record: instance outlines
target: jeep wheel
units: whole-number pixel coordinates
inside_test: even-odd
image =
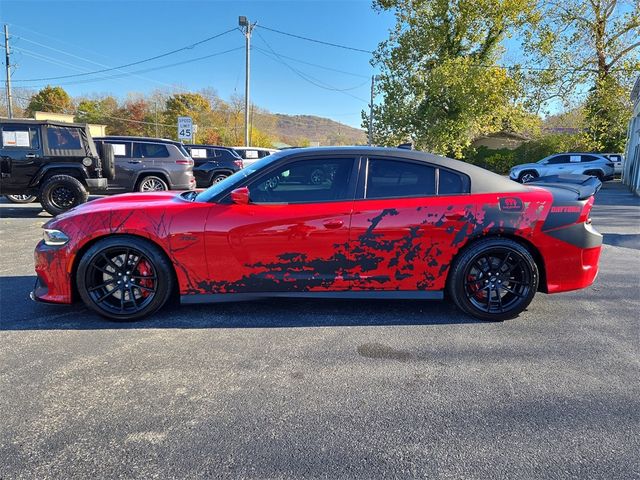
[[[64,212],[86,202],[88,198],[88,192],[82,183],[76,178],[66,175],[56,175],[47,179],[41,187],[39,197],[43,208],[49,213],[54,216]]]
[[[31,203],[37,201],[37,196],[33,195],[5,195],[6,199],[13,203],[20,204],[24,204]]]
[[[156,176],[146,176],[139,182],[138,187],[138,192],[159,191],[164,191],[169,190],[167,183],[161,178]]]

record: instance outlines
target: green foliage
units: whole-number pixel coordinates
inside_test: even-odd
[[[590,94],[585,104],[586,133],[595,151],[610,152],[621,152],[625,150],[628,123],[632,112],[632,105],[627,90],[620,85],[611,75],[597,81],[595,89]]]
[[[36,111],[59,113],[69,113],[73,108],[73,104],[71,98],[64,89],[58,86],[57,87],[47,86],[34,95],[32,96],[26,109],[25,114],[30,117],[34,116]]]
[[[506,70],[495,65],[500,52],[500,42],[527,22],[533,11],[531,2],[524,0],[380,0],[373,3],[377,9],[395,11],[396,24],[388,40],[382,43],[375,54],[373,63],[382,69],[377,88],[383,95],[383,103],[374,108],[374,140],[376,144],[393,145],[410,140],[419,148],[460,158],[476,136],[508,129],[521,130],[527,118],[519,101],[521,93],[519,72]]]

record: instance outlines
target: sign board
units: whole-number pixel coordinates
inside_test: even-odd
[[[187,139],[191,139],[193,135],[192,132],[192,126],[193,126],[191,117],[178,117],[178,138],[182,140]]]
[[[207,158],[207,153],[206,149],[192,148],[191,151],[191,157],[194,158]]]

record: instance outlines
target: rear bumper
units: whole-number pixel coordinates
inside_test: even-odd
[[[105,178],[87,178],[86,181],[89,191],[107,190],[108,186],[108,180]]]

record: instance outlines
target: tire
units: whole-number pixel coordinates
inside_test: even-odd
[[[44,209],[53,216],[57,215],[86,202],[88,199],[88,192],[82,183],[77,179],[68,175],[54,175],[45,180],[40,189],[39,198]]]
[[[17,204],[26,204],[30,203],[38,201],[37,200],[37,196],[33,195],[5,195],[5,198],[11,202]]]
[[[461,252],[452,264],[448,284],[448,292],[455,303],[463,312],[485,321],[501,321],[517,317],[531,302],[538,288],[539,275],[537,266],[529,250],[519,243],[509,239],[495,237],[477,241]]]
[[[532,170],[528,170],[521,172],[519,176],[518,177],[518,182],[523,183],[527,183],[532,181],[539,177],[538,173],[536,171]]]
[[[598,170],[593,170],[595,171],[588,171],[584,172],[584,175],[590,176],[594,176],[595,177],[602,182],[604,177],[604,173]]]
[[[115,157],[113,147],[111,144],[100,142],[96,143],[96,148],[99,156],[101,160],[102,168],[102,175],[109,180],[115,179]]]
[[[89,248],[80,259],[76,275],[76,283],[79,294],[86,306],[100,315],[115,321],[134,321],[153,314],[165,304],[173,292],[175,284],[172,265],[157,246],[141,238],[125,235],[117,235],[100,240]]]
[[[229,176],[226,174],[218,174],[213,176],[211,183],[212,185],[220,182]]]
[[[165,180],[158,176],[152,175],[148,175],[139,180],[137,188],[137,191],[141,192],[158,191],[165,191],[170,190]]]

